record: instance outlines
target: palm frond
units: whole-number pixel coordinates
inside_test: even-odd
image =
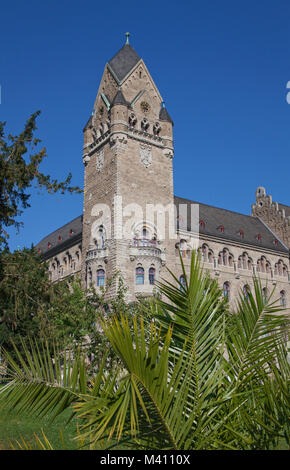
[[[18,361],[16,362],[8,352],[4,351],[4,357],[7,364],[7,377],[10,381],[0,389],[0,401],[5,401],[5,408],[8,413],[11,409],[20,412],[26,412],[35,413],[40,416],[48,414],[53,419],[71,405],[79,396],[87,391],[87,383],[85,359],[79,351],[73,356],[71,351],[60,352],[55,345],[53,348],[53,355],[46,343],[39,344],[35,341],[30,340],[29,345],[22,341],[22,354],[14,344],[14,349]]]

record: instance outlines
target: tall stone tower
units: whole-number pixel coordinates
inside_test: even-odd
[[[137,295],[147,295],[153,292],[155,279],[163,277],[165,265],[172,269],[175,263],[174,242],[175,222],[172,210],[174,201],[172,160],[173,156],[173,123],[164,105],[160,94],[145,64],[129,43],[129,36],[127,32],[127,42],[106,65],[94,105],[93,113],[84,129],[84,144],[83,161],[85,166],[82,257],[82,277],[84,284],[100,286],[117,271],[121,271],[126,284],[130,287],[131,301]]]

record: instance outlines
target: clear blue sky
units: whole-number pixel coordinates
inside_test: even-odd
[[[244,213],[250,213],[257,186],[262,185],[276,200],[289,205],[290,135],[290,105],[286,102],[287,84],[290,79],[290,0],[197,0],[126,2],[113,0],[109,2],[91,1],[43,1],[25,1],[3,2],[1,6],[1,29],[0,79],[1,91],[0,120],[7,121],[7,130],[13,133],[20,132],[28,116],[36,110],[41,110],[37,133],[49,155],[41,169],[62,180],[71,170],[74,184],[83,186],[82,144],[83,140],[82,130],[90,115],[105,64],[124,44],[126,31],[131,32],[130,43],[144,60],[164,99],[168,110],[174,121],[175,150],[174,167],[175,195]],[[37,194],[34,190],[30,205],[21,218],[25,224],[18,236],[14,230],[10,230],[10,249],[28,246],[82,213],[82,196]]]

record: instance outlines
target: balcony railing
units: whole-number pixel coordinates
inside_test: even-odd
[[[155,240],[143,238],[140,239],[134,238],[133,242],[133,246],[136,247],[157,247],[157,241]]]
[[[95,248],[87,251],[86,258],[87,261],[93,259],[104,258],[108,255],[107,248]]]

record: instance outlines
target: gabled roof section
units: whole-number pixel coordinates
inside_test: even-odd
[[[125,44],[108,63],[108,64],[118,81],[120,83],[136,65],[141,59],[139,56],[130,44]]]
[[[199,204],[199,220],[204,222],[204,226],[200,225],[199,230],[200,234],[209,235],[221,239],[225,241],[229,240],[243,244],[261,248],[262,249],[269,249],[274,251],[287,253],[290,251],[278,240],[274,244],[275,236],[272,232],[258,217],[242,214],[193,201],[174,196],[174,200],[177,210],[177,216],[179,213],[178,207],[181,203],[187,205],[187,226],[183,226],[182,222],[179,222],[179,228],[190,232],[191,204]],[[224,227],[224,232],[219,228]]]

